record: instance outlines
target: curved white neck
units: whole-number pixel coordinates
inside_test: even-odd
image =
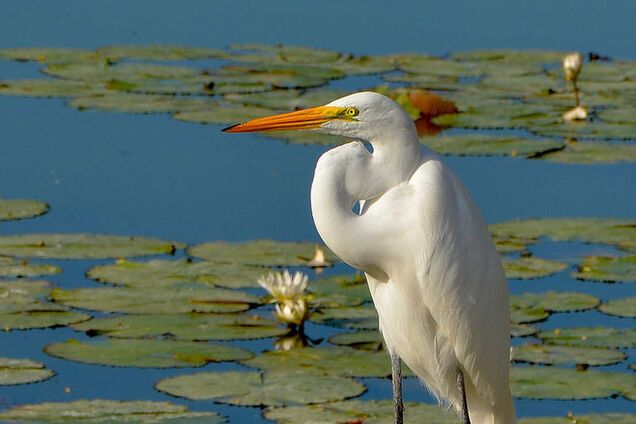
[[[323,155],[317,163],[311,190],[311,201],[312,213],[317,230],[327,246],[343,260],[355,268],[372,273],[377,266],[372,246],[362,246],[359,240],[368,240],[369,225],[361,225],[365,218],[353,212],[352,208],[358,201],[377,198],[393,187],[409,180],[421,162],[421,147],[415,134],[392,134],[395,139],[384,142],[371,141],[374,153],[360,153],[360,149],[364,149],[360,143],[355,142],[332,149]]]

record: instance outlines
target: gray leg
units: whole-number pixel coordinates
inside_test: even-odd
[[[462,424],[471,424],[469,415],[465,389],[464,380],[464,376],[461,370],[457,370],[457,384],[459,392],[461,404],[461,408]]]
[[[389,354],[391,358],[392,374],[393,400],[394,402],[394,424],[403,424],[403,411],[404,409],[402,397],[402,384],[401,365],[399,356],[394,353]]]

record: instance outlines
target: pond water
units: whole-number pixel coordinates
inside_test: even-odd
[[[191,244],[214,240],[240,241],[262,239],[319,241],[309,210],[309,189],[315,163],[325,147],[287,144],[257,135],[236,136],[220,133],[221,125],[200,125],[177,121],[167,116],[81,111],[66,106],[66,100],[0,97],[0,196],[8,198],[34,198],[50,203],[51,212],[33,220],[1,222],[2,234],[73,232],[130,234],[182,241]],[[589,1],[506,3],[491,1],[473,5],[455,1],[425,6],[420,2],[329,2],[191,1],[177,7],[169,1],[109,2],[68,1],[56,2],[5,2],[0,20],[0,47],[50,46],[95,48],[103,45],[164,43],[223,48],[227,44],[244,42],[283,43],[327,48],[358,54],[381,54],[408,51],[437,54],[481,48],[548,49],[595,51],[612,56],[636,59],[631,28],[636,12],[634,1],[618,1],[608,5]],[[636,218],[636,167],[634,163],[573,165],[506,157],[449,157],[445,159],[469,188],[489,224],[514,218],[583,216]],[[258,408],[241,408],[172,398],[153,389],[155,381],[194,370],[115,368],[81,364],[51,357],[41,351],[50,342],[86,337],[67,328],[0,332],[0,356],[29,358],[44,363],[58,375],[44,383],[0,388],[0,409],[19,404],[92,398],[172,400],[196,410],[215,410],[229,417],[232,422],[264,422]],[[586,292],[606,300],[635,294],[631,284],[607,286],[574,281],[567,270],[539,280],[510,282],[512,293],[541,292],[552,289]],[[633,402],[622,398],[587,401],[516,401],[519,416],[561,416],[570,411],[577,413],[635,410]],[[592,312],[553,315],[537,328],[552,328],[582,325],[633,326],[633,321]],[[531,250],[539,257],[579,260],[585,255],[607,252],[608,246],[573,243],[544,243]],[[69,288],[95,285],[83,276],[90,266],[111,261],[46,261],[61,265],[64,274],[50,278],[59,286]],[[0,79],[39,77],[38,64],[0,61]],[[368,391],[361,399],[390,399],[389,379],[363,379]],[[405,400],[434,402],[415,379],[405,382]],[[332,85],[349,89],[376,85],[375,76],[337,81]],[[325,337],[339,330],[309,323],[307,333],[313,338]],[[235,343],[257,352],[272,348],[272,339]],[[206,371],[240,368],[234,363],[207,364]],[[352,272],[341,264],[326,275]],[[623,371],[627,362],[603,368]],[[516,129],[497,134],[517,134]],[[456,128],[445,133],[462,134]],[[627,350],[631,362],[634,350]]]

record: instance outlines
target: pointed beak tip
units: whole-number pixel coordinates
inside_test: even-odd
[[[241,123],[236,123],[222,129],[221,131],[224,132],[238,132],[235,130],[233,130],[237,127],[243,124]]]

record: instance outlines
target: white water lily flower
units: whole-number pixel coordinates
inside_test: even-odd
[[[299,326],[304,322],[307,317],[308,311],[307,303],[305,299],[300,298],[292,301],[288,301],[278,302],[275,306],[275,316],[282,322]]]
[[[584,120],[586,119],[588,115],[587,111],[584,107],[578,106],[574,108],[569,110],[562,115],[563,120],[566,121],[575,121],[580,120],[578,121]]]
[[[562,63],[565,75],[565,81],[572,81],[576,80],[581,69],[582,63],[582,57],[580,53],[573,53],[567,54],[564,58]]]
[[[297,272],[292,276],[287,269],[283,272],[275,273],[270,273],[258,279],[257,281],[259,285],[269,292],[269,293],[277,302],[293,301],[303,297],[308,281],[308,276],[300,272]]]

